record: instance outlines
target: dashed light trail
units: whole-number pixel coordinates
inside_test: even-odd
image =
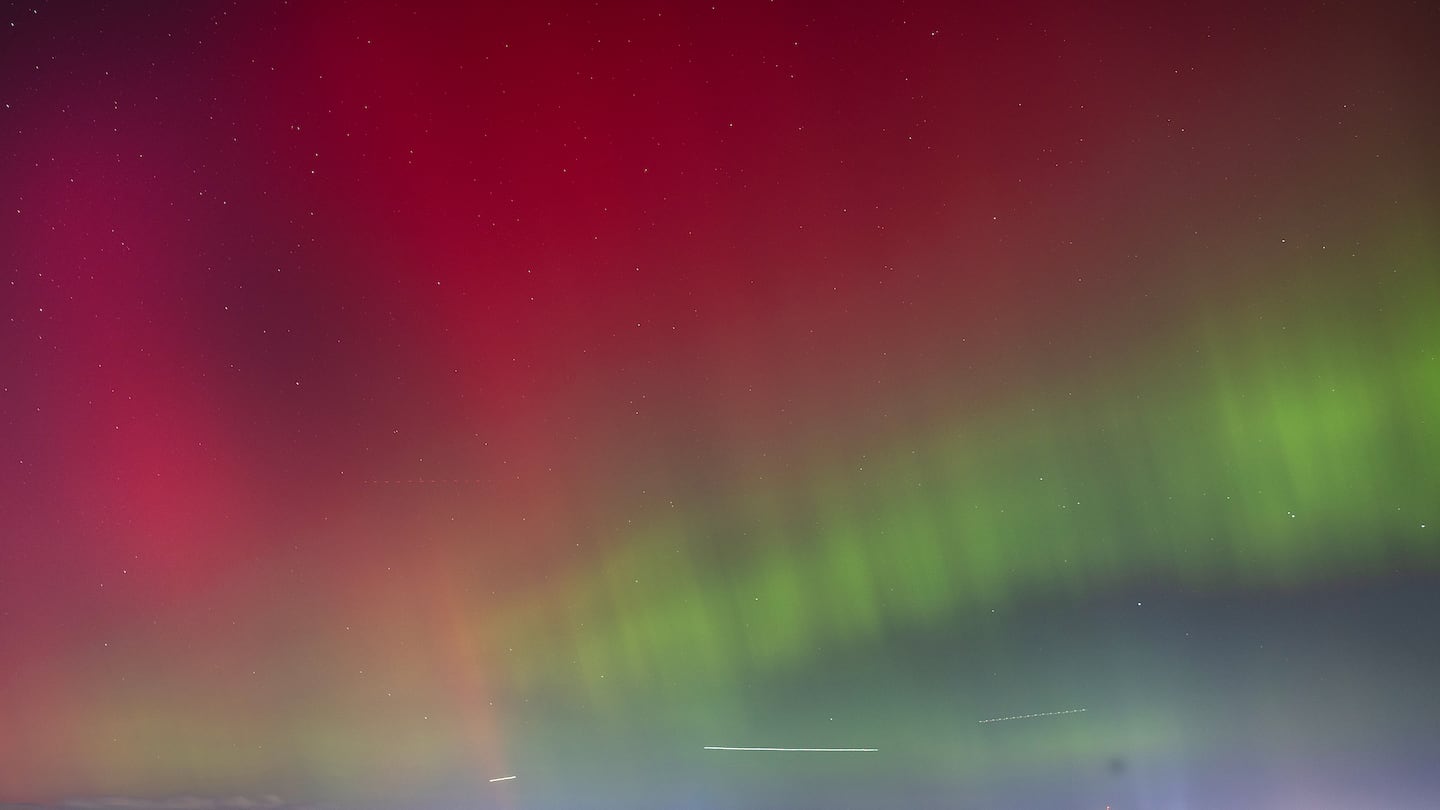
[[[1003,717],[977,721],[981,724],[995,723],[999,722],[1034,718],[1056,716],[1086,712],[1086,708],[1080,708],[1068,710]]]
[[[729,751],[776,752],[876,752],[879,748],[794,748],[772,747],[740,747],[718,746],[704,746],[704,750]]]

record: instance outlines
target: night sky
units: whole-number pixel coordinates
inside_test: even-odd
[[[770,1],[420,4],[379,2],[30,3],[0,11],[0,803],[101,808],[638,809],[1340,810],[1440,808],[1440,47],[1440,11],[1431,3],[887,3]],[[726,751],[706,746],[876,750]]]

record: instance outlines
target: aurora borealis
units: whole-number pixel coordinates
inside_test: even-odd
[[[1426,808],[1440,805],[1440,365],[1439,13],[1421,3],[1117,5],[918,3],[411,4],[266,1],[236,4],[22,3],[0,17],[0,575],[0,805],[206,808],[1105,808],[1120,810]],[[743,747],[876,749],[840,752],[734,751]]]

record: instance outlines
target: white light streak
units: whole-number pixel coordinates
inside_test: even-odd
[[[879,748],[793,748],[771,747],[742,747],[720,746],[704,746],[704,750],[729,751],[776,752],[877,752]]]
[[[517,778],[514,774],[510,776],[507,776],[494,778],[487,780],[491,783],[513,780]]]
[[[1085,712],[1086,708],[1077,708],[1068,710],[1003,717],[988,719],[977,721],[981,724],[994,723],[998,722],[1016,720],[1065,715]]]

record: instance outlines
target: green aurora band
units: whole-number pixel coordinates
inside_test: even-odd
[[[808,493],[780,503],[771,492],[785,485],[760,480],[728,504],[746,544],[718,553],[714,527],[681,518],[647,527],[601,562],[600,571],[560,584],[510,620],[493,644],[510,648],[511,675],[521,691],[570,696],[593,708],[620,708],[628,695],[671,696],[677,705],[755,672],[785,671],[813,658],[816,650],[856,647],[895,629],[936,627],[945,619],[1052,596],[1084,597],[1145,579],[1199,590],[1281,588],[1437,566],[1440,469],[1440,253],[1428,237],[1384,241],[1393,251],[1363,279],[1315,284],[1302,293],[1227,303],[1209,295],[1211,314],[1163,339],[1130,376],[1054,409],[1055,396],[1027,398],[1024,406],[926,433],[862,464],[812,464]]]

